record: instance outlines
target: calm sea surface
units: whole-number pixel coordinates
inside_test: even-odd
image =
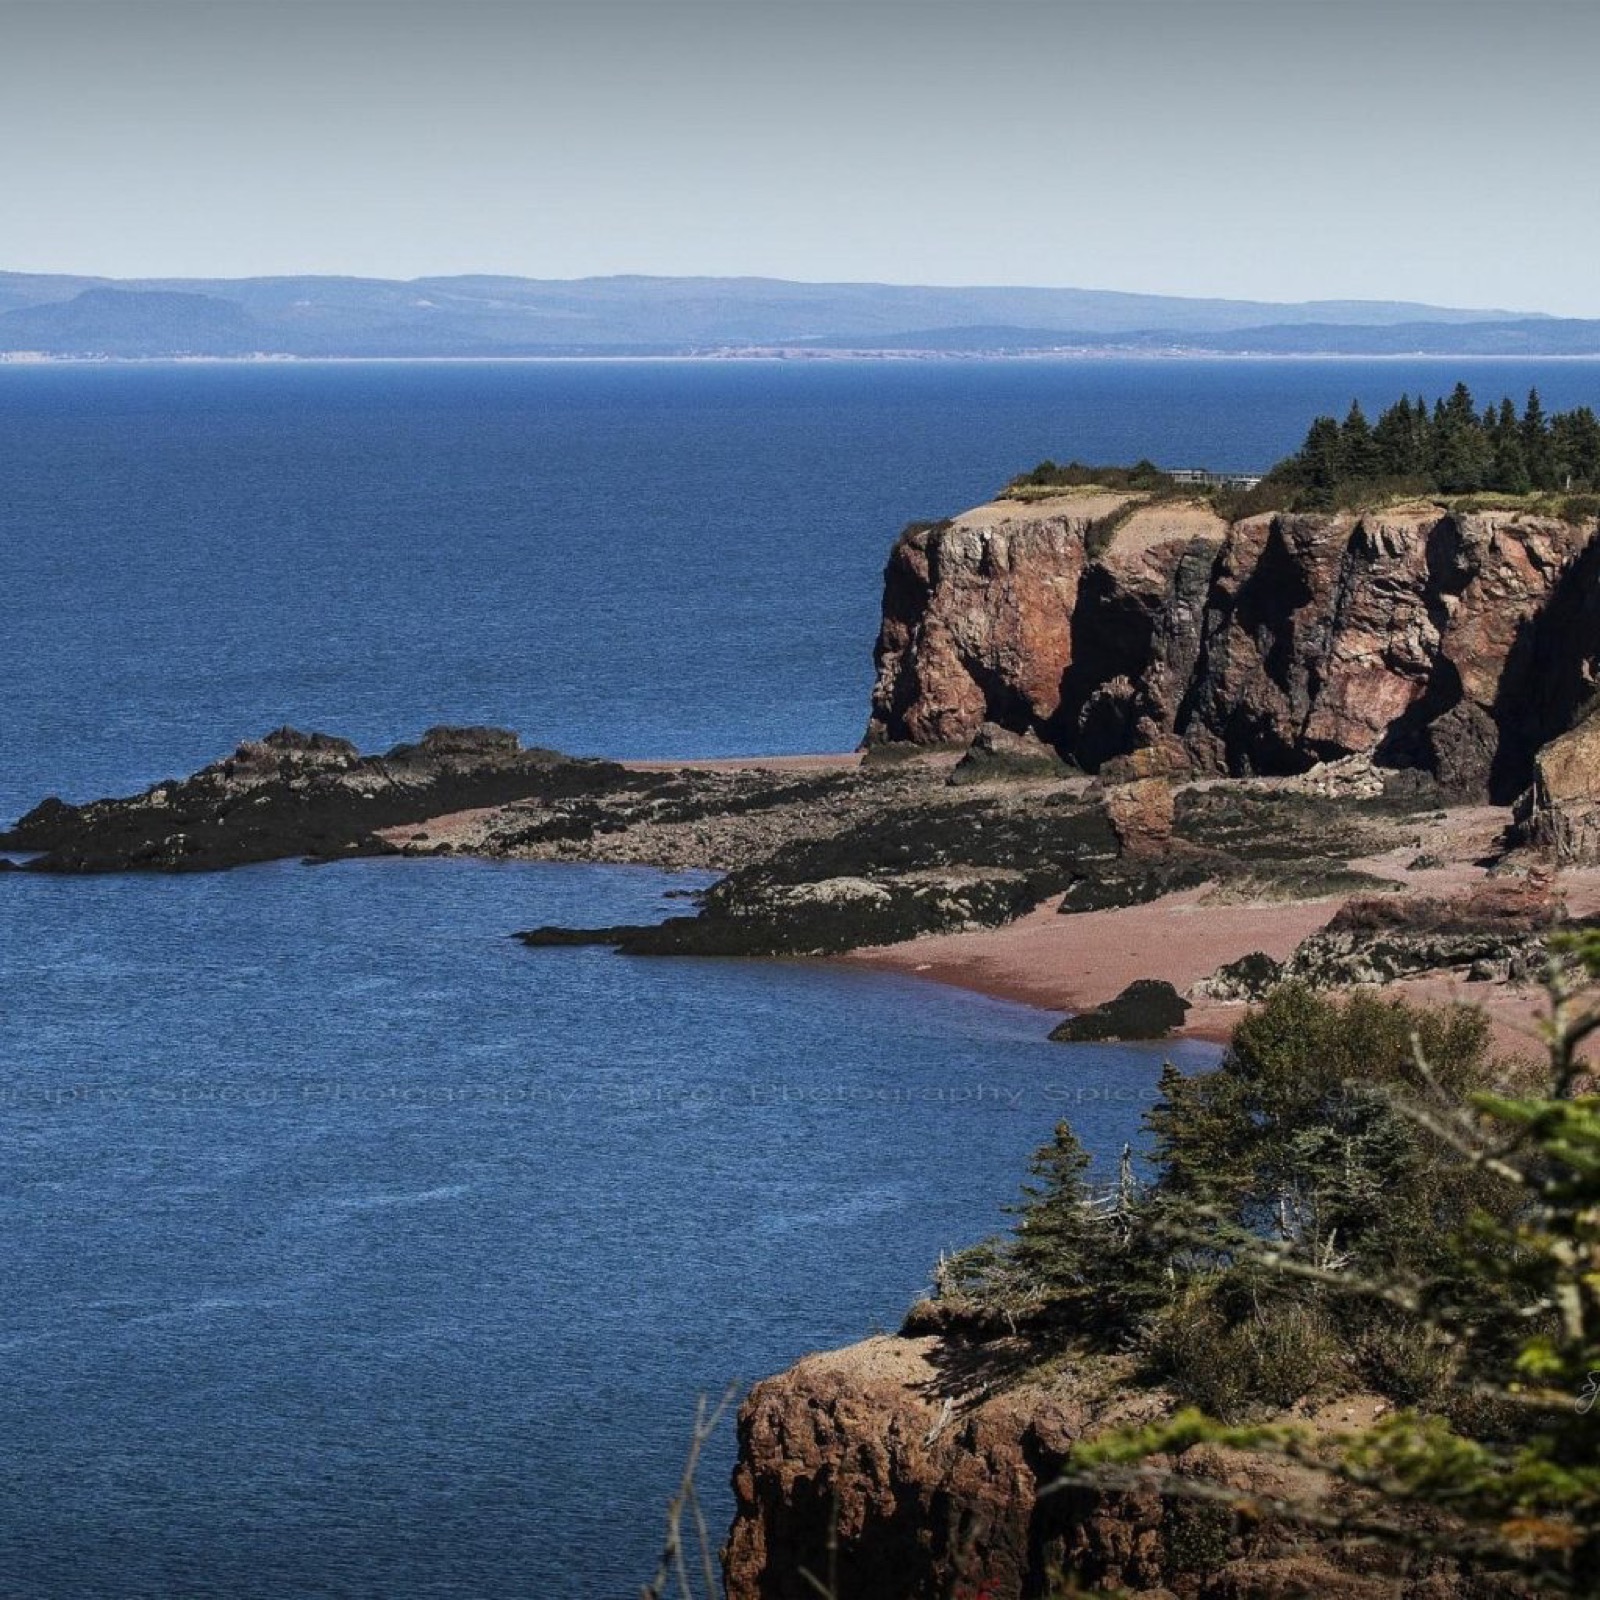
[[[176,879],[0,880],[0,1596],[52,1600],[140,1597],[624,1597],[648,1576],[696,1396],[896,1322],[937,1254],[995,1227],[1030,1152],[1064,1114],[1103,1155],[1133,1133],[1166,1051],[1046,1045],[1043,1014],[907,980],[795,963],[630,962],[599,951],[526,951],[505,937],[522,925],[665,915],[690,879],[630,869],[381,861]],[[0,816],[54,791],[79,800],[184,772],[285,720],[382,746],[443,720],[496,722],[563,749],[632,756],[841,749],[861,733],[883,558],[906,520],[952,513],[1044,455],[1257,469],[1294,446],[1312,413],[1470,381],[1483,399],[1537,383],[1548,408],[1600,403],[1600,367],[1577,363],[1139,363],[0,368]],[[713,1498],[731,1460],[727,1443],[708,1468]]]

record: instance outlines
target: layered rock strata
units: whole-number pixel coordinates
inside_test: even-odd
[[[1539,745],[1565,730],[1590,691],[1600,640],[1600,564],[1590,528],[1515,510],[1464,512],[1418,503],[1365,514],[1263,515],[1233,523],[1081,492],[1029,504],[1001,502],[901,535],[888,564],[868,743],[965,743],[985,721],[1040,738],[1090,772],[1138,756],[1130,776],[1187,770],[1218,775],[1291,774],[1356,755],[1432,773],[1449,791],[1509,801],[1528,784]]]

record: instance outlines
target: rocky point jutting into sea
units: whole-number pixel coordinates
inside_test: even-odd
[[[527,930],[528,945],[601,943],[635,954],[845,954],[1005,988],[1008,961],[1028,967],[1018,985],[1061,1010],[1089,1011],[1139,978],[1161,987],[1155,1005],[1106,1011],[1089,1030],[1160,1033],[1185,1012],[1219,1030],[1285,971],[1327,988],[1372,982],[1485,1001],[1508,1024],[1532,1014],[1543,934],[1557,922],[1600,915],[1600,722],[1588,716],[1600,646],[1600,528],[1509,503],[1481,509],[1424,500],[1358,513],[1269,513],[1227,523],[1207,503],[1090,489],[999,501],[902,535],[889,558],[866,757],[800,767],[771,763],[665,767],[570,759],[492,729],[437,729],[380,757],[328,735],[279,730],[195,774],[120,800],[41,803],[0,839],[23,871],[205,870],[294,855],[322,862],[375,853],[658,863],[723,871],[691,913],[655,925]],[[1052,1567],[1152,1596],[1467,1594],[1447,1560],[1410,1578],[1261,1520],[1205,1534],[1158,1495],[1041,1494],[1083,1436],[1171,1407],[1115,1361],[1013,1372],[1004,1340],[948,1329],[925,1307],[902,1334],[807,1360],[756,1387],[741,1412],[737,1518],[725,1556],[731,1600],[771,1600],[808,1593],[800,1569],[820,1570],[835,1525],[842,1594],[946,1596],[968,1581],[996,1600],[1041,1592]],[[1286,1491],[1281,1465],[1196,1448],[1176,1470],[1269,1496]],[[1329,1426],[1385,1403],[1359,1394],[1308,1416]]]

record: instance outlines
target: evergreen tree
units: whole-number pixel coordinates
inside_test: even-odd
[[[1373,430],[1378,475],[1391,478],[1416,478],[1425,474],[1428,466],[1428,418],[1425,404],[1419,399],[1414,413],[1408,398],[1403,397],[1383,413]]]
[[[1339,464],[1341,480],[1370,481],[1382,475],[1381,454],[1373,436],[1372,430],[1358,400],[1353,400],[1340,430]]]
[[[1490,486],[1498,491],[1516,494],[1526,494],[1532,487],[1532,479],[1522,441],[1522,430],[1513,404],[1507,396],[1497,410],[1492,411],[1488,429],[1494,454]]]
[[[1552,419],[1551,429],[1552,471],[1556,488],[1590,490],[1600,487],[1600,421],[1590,407],[1580,407],[1571,412],[1558,415]]]
[[[1476,411],[1470,391],[1464,383],[1458,383],[1447,401],[1441,403],[1435,408],[1432,471],[1438,488],[1447,493],[1473,493],[1486,487],[1493,473],[1494,461],[1493,447]]]
[[[1489,485],[1498,492],[1520,495],[1529,493],[1534,488],[1534,478],[1528,464],[1521,440],[1516,432],[1508,433],[1495,447]]]
[[[1312,424],[1299,457],[1300,480],[1304,487],[1300,502],[1307,509],[1326,509],[1334,506],[1336,489],[1342,480],[1343,442],[1339,424],[1331,417],[1319,417]]]
[[[1053,1305],[1081,1301],[1096,1291],[1101,1274],[1098,1269],[1106,1253],[1108,1230],[1092,1211],[1084,1178],[1091,1162],[1068,1123],[1057,1124],[1051,1142],[1036,1152],[1028,1168],[1035,1182],[1024,1185],[1022,1203],[1009,1208],[1018,1219],[1010,1253],[1013,1262]]]
[[[1481,1016],[1465,1009],[1422,1014],[1407,1005],[1358,992],[1340,1006],[1299,985],[1285,985],[1237,1028],[1224,1070],[1194,1077],[1164,1073],[1160,1097],[1145,1119],[1153,1138],[1152,1156],[1161,1172],[1154,1202],[1171,1200],[1183,1211],[1201,1203],[1241,1239],[1267,1229],[1288,1243],[1309,1248],[1333,1233],[1345,1253],[1389,1265],[1439,1251],[1442,1242],[1433,1223],[1442,1213],[1463,1215],[1463,1194],[1443,1189],[1437,1149],[1392,1108],[1391,1090],[1418,1085],[1411,1044],[1413,1032],[1421,1039],[1438,1077],[1458,1089],[1482,1073],[1488,1028]]]
[[[1530,390],[1520,430],[1522,449],[1531,479],[1532,486],[1541,489],[1554,489],[1561,486],[1556,480],[1546,418],[1538,392],[1535,388]]]
[[[1464,382],[1458,382],[1443,407],[1444,421],[1448,428],[1471,430],[1477,420],[1475,403],[1470,390]]]

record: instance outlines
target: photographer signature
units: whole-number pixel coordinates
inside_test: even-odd
[[[1580,1415],[1588,1415],[1594,1408],[1600,1397],[1600,1370],[1588,1372],[1584,1385],[1574,1403],[1574,1409]]]

